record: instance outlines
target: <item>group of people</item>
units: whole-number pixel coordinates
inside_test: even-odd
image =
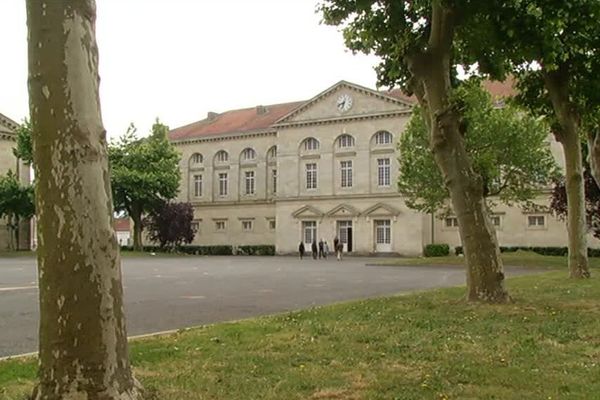
[[[323,238],[317,243],[316,239],[314,239],[311,245],[311,253],[314,260],[323,258],[326,259],[329,252],[329,246]],[[333,242],[335,254],[338,261],[342,260],[343,244],[336,235]],[[303,259],[306,251],[305,246],[303,241],[301,241],[298,248],[299,252],[300,259]]]

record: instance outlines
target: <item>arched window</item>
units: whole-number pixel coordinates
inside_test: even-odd
[[[306,151],[311,151],[318,150],[319,148],[319,143],[317,139],[311,137],[304,140],[303,145],[303,149]]]
[[[267,156],[267,160],[270,161],[275,161],[277,156],[277,146],[272,146],[268,151]]]
[[[215,156],[215,162],[220,163],[224,163],[228,162],[229,158],[228,154],[226,151],[222,150],[218,152],[217,152]]]
[[[203,162],[203,155],[199,153],[194,153],[190,158],[190,166],[194,167],[195,166],[201,165]]]
[[[392,144],[393,138],[392,134],[390,132],[386,131],[380,131],[375,134],[375,144],[377,145],[381,145]]]
[[[254,149],[250,148],[247,148],[243,150],[241,156],[242,161],[248,161],[255,160],[256,158],[256,152]]]
[[[347,134],[343,134],[338,138],[338,142],[337,144],[339,148],[344,148],[353,147],[355,144],[354,136],[353,138],[352,136]]]

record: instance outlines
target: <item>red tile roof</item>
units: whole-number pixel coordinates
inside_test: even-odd
[[[215,115],[213,119],[209,118],[172,130],[169,134],[170,140],[180,140],[199,137],[232,133],[245,132],[267,129],[279,119],[287,114],[305,102],[306,101],[295,102],[256,107],[229,111]],[[265,113],[258,112],[259,107],[264,107]]]
[[[483,86],[491,95],[493,99],[504,98],[516,95],[516,91],[515,82],[514,78],[509,77],[504,81],[484,81]]]
[[[114,220],[113,224],[115,231],[121,231],[119,232],[127,231],[125,232],[130,231],[130,219],[128,218],[118,218]]]

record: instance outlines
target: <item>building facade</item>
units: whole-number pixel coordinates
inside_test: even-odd
[[[17,174],[24,185],[30,183],[30,168],[14,156],[13,151],[16,145],[16,131],[19,125],[11,119],[0,113],[0,176],[5,176],[9,170]],[[19,226],[18,244],[16,242],[16,249],[30,249],[30,225],[28,221],[22,221]],[[9,231],[6,220],[3,217],[0,221],[0,251],[5,250],[9,247]]]
[[[420,255],[426,243],[460,244],[455,217],[440,218],[410,210],[397,191],[398,163],[397,143],[411,116],[413,102],[397,91],[378,92],[343,80],[307,101],[256,107],[219,113],[209,113],[206,119],[170,131],[170,139],[181,153],[182,184],[178,200],[192,202],[195,212],[196,245],[247,245],[274,244],[279,255],[296,252],[301,240],[309,250],[311,242],[323,239],[331,245],[337,235],[347,251],[357,254],[390,253],[405,255]],[[537,200],[540,206],[528,211],[499,205],[493,212],[501,245],[566,245],[566,231],[564,223],[553,218],[544,207],[548,202],[544,193]],[[561,151],[550,138],[553,151],[561,164]]]

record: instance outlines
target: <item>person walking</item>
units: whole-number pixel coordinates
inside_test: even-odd
[[[299,252],[300,259],[302,260],[305,252],[305,247],[303,242],[301,241],[298,248]]]
[[[318,244],[318,258],[320,259],[324,257],[324,243],[323,239],[321,239]]]
[[[324,241],[323,255],[325,259],[327,258],[329,251],[329,247],[326,241]]]
[[[334,248],[333,248],[337,259],[340,260],[340,257],[338,253],[338,249],[340,242],[338,237],[336,235],[333,241],[333,244]]]
[[[338,242],[336,252],[337,256],[337,260],[340,261],[342,260],[343,244],[344,243]]]
[[[314,239],[312,243],[311,248],[313,259],[317,260],[318,251],[316,239]]]

